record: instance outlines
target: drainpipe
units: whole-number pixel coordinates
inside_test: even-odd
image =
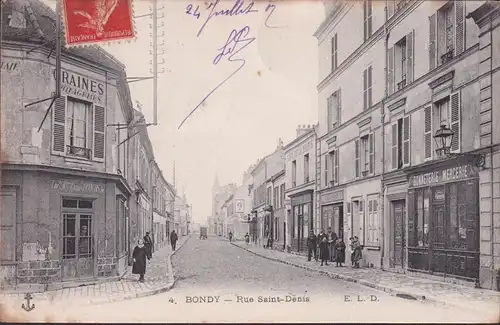
[[[384,182],[385,166],[385,142],[385,103],[388,96],[388,83],[387,85],[388,77],[388,40],[389,34],[387,29],[388,13],[387,0],[385,7],[384,38],[384,51],[385,49],[384,58],[384,73],[385,77],[384,90],[384,97],[381,102],[381,113],[382,135],[382,145],[383,143],[382,152],[382,164],[381,181],[380,202],[382,221],[381,229],[380,233],[381,241],[381,246],[380,265],[381,269],[384,269],[385,243],[385,224],[386,226],[385,217],[385,186]]]

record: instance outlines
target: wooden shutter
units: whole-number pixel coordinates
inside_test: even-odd
[[[375,137],[375,133],[371,133],[369,136],[369,173],[372,174],[374,173],[374,168],[375,158],[374,153]]]
[[[65,139],[66,132],[65,132],[67,97],[61,96],[55,100],[53,105],[52,120],[52,154],[59,155],[65,155],[65,143],[66,137]]]
[[[333,96],[331,94],[327,99],[327,113],[328,127],[328,131],[331,131],[333,128],[333,108],[332,110],[333,105],[332,104],[333,100]]]
[[[461,109],[460,96],[460,92],[456,92],[451,94],[450,99],[451,97],[451,129],[454,134],[451,146],[451,152],[460,152],[461,136]]]
[[[388,49],[388,88],[389,95],[393,93],[394,91],[394,47],[392,47]]]
[[[341,111],[342,113],[341,104],[341,89],[340,87],[337,91],[337,126],[340,126],[341,124]]]
[[[372,68],[371,64],[368,68],[368,76],[367,87],[368,85],[367,94],[367,101],[368,105],[367,108],[370,108],[372,105]]]
[[[437,20],[437,15],[436,13],[429,17],[429,43],[428,47],[429,53],[429,70],[433,70],[437,65]]]
[[[365,244],[365,238],[364,233],[365,229],[364,206],[364,202],[363,200],[359,200],[359,211],[358,209],[359,217],[359,235],[358,235],[360,243],[363,245]]]
[[[432,157],[432,105],[431,105],[424,108],[424,124],[425,122],[424,130],[424,134],[425,154],[425,159],[433,158]]]
[[[359,178],[360,174],[360,152],[359,143],[359,139],[355,140],[355,178]]]
[[[104,161],[105,143],[105,108],[100,106],[94,106],[94,127],[93,156],[94,160],[100,161]]]
[[[465,49],[465,6],[464,1],[460,0],[454,2],[455,16],[455,56],[461,54]]]
[[[329,158],[329,154],[327,153],[326,152],[324,161],[325,167],[325,176],[324,174],[325,180],[325,187],[328,187],[329,183],[328,185],[328,170]]]
[[[334,170],[335,176],[334,183],[337,184],[339,183],[339,152],[337,149],[334,154]]]
[[[337,55],[338,51],[337,44],[337,34],[334,34],[334,35],[331,40],[331,47],[332,54],[331,52],[332,66],[332,71],[336,69],[337,67]]]
[[[368,100],[367,95],[368,95],[367,91],[368,87],[368,69],[365,69],[363,73],[363,108],[365,111],[368,107]]]
[[[352,227],[352,216],[351,212],[352,208],[352,205],[350,201],[347,201],[346,204],[346,217],[344,220],[344,231],[348,231],[348,225],[351,229],[349,237],[352,236],[353,232]]]
[[[370,0],[366,0],[367,2],[368,19],[368,25],[367,23],[368,31],[367,38],[369,38],[371,36],[372,32],[372,1]]]
[[[373,241],[373,205],[372,207],[373,202],[372,200],[368,200],[368,217],[367,236],[367,241],[368,243],[372,243]]]
[[[394,0],[387,0],[386,2],[388,18],[392,17],[394,14],[395,4]]]
[[[407,50],[406,57],[407,70],[406,77],[406,84],[408,84],[412,82],[414,77],[414,46],[414,31],[412,30],[406,37],[406,52]]]
[[[374,199],[373,202],[372,212],[373,216],[373,225],[372,223],[373,230],[373,234],[372,234],[373,242],[378,248],[379,244],[379,227],[378,208],[378,199]]]
[[[411,128],[410,123],[410,116],[406,116],[403,120],[403,151],[403,165],[406,165],[405,166],[410,164],[410,132]]]
[[[397,122],[393,124],[392,123],[391,129],[392,127],[391,134],[391,148],[392,158],[391,156],[392,162],[392,169],[397,169],[398,167],[398,124]]]

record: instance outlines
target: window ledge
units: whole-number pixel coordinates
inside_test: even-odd
[[[70,157],[67,156],[64,158],[65,162],[74,163],[85,165],[92,165],[92,161],[88,160],[84,158]]]

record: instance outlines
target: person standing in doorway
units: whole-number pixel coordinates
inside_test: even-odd
[[[146,271],[146,257],[149,261],[150,258],[148,252],[148,250],[144,244],[144,240],[143,239],[139,239],[138,241],[138,245],[135,247],[132,255],[133,259],[132,274],[139,274],[139,282],[144,282],[144,275]]]
[[[321,266],[323,266],[323,264],[328,265],[329,253],[329,244],[328,240],[326,236],[323,236],[319,245],[321,258]]]
[[[143,239],[144,239],[144,246],[146,247],[148,254],[148,259],[152,258],[153,245],[151,237],[149,232],[146,232],[146,234]]]
[[[338,238],[338,239],[334,246],[335,252],[335,260],[337,268],[338,266],[342,267],[342,264],[345,263],[345,250],[346,246],[342,238]]]
[[[171,234],[170,235],[171,246],[173,251],[175,251],[176,247],[176,244],[178,239],[177,232],[176,234],[175,230],[172,230]]]
[[[336,233],[332,231],[331,227],[328,227],[328,230],[327,234],[329,238],[329,253],[330,261],[333,262],[334,260],[335,254],[334,245],[335,245],[338,238]]]
[[[314,253],[314,258],[317,262],[317,252],[316,248],[317,244],[317,240],[316,236],[312,230],[311,230],[307,239],[308,255],[308,261],[311,261],[311,258]]]

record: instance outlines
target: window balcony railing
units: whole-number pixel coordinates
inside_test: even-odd
[[[363,170],[361,173],[363,177],[366,177],[368,174],[368,170]]]
[[[453,58],[454,50],[452,49],[445,53],[446,54],[441,55],[441,63],[444,64],[451,60]]]
[[[397,85],[397,90],[399,90],[403,89],[406,85],[406,78],[402,79]]]
[[[65,146],[67,147],[66,154],[78,157],[89,159],[91,158],[91,149],[87,148],[80,147],[69,145]]]

